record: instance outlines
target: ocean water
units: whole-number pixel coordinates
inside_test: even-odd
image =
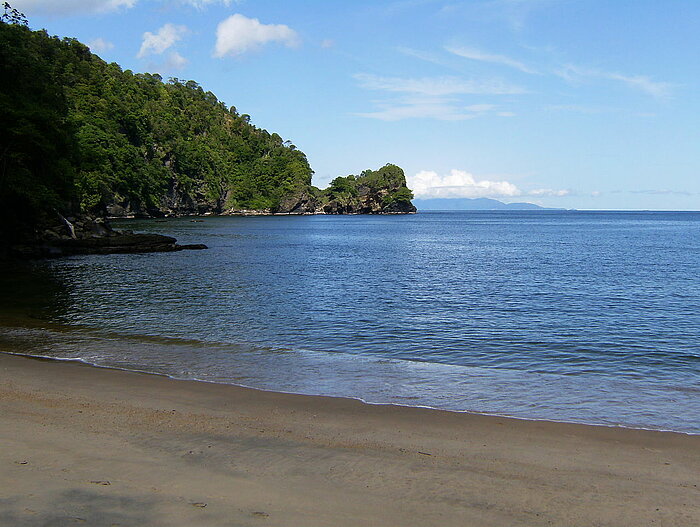
[[[0,350],[86,361],[95,364],[288,392],[354,397],[370,402],[423,406],[540,419],[700,433],[700,213],[527,211],[483,212],[479,211],[390,216],[214,217],[124,221],[117,227],[173,235],[182,243],[207,243],[209,250],[159,254],[72,257],[4,268],[0,285]]]

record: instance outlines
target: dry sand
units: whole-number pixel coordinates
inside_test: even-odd
[[[0,526],[56,526],[81,524],[93,526],[526,526],[700,526],[700,436],[519,420],[422,409],[367,405],[352,400],[279,394],[223,385],[216,385],[0,354]]]

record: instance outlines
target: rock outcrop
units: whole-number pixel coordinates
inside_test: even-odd
[[[213,199],[200,190],[195,189],[187,191],[179,187],[174,179],[157,206],[147,206],[139,202],[116,196],[106,208],[107,216],[111,218],[213,215],[313,214],[404,214],[415,213],[416,209],[411,202],[413,195],[407,187],[403,170],[396,165],[388,164],[376,171],[366,170],[359,176],[337,177],[327,189],[321,190],[310,185],[300,185],[280,198],[275,206],[263,209],[245,209],[229,206],[231,190],[222,189],[218,198]]]
[[[317,211],[327,214],[400,214],[415,213],[416,209],[411,202],[413,195],[407,187],[404,172],[399,166],[388,164],[376,171],[366,170],[359,176],[350,176],[333,180],[329,188],[323,191]]]
[[[112,229],[108,223],[101,219],[88,216],[82,216],[66,218],[57,214],[43,223],[41,229],[22,243],[17,243],[9,247],[8,256],[23,258],[46,258],[85,254],[101,254],[167,252],[186,250],[207,249],[205,244],[179,245],[174,237],[156,234],[142,234],[129,231],[120,231]]]

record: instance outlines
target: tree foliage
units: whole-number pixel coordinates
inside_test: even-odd
[[[0,30],[0,123],[3,131],[0,144],[0,220],[7,221],[19,214],[24,222],[52,210],[103,213],[109,204],[124,198],[146,210],[157,209],[166,191],[176,188],[196,201],[206,200],[237,208],[273,208],[286,193],[311,183],[312,172],[304,153],[279,136],[250,124],[248,115],[240,115],[234,107],[228,107],[194,81],[171,79],[165,82],[158,74],[136,74],[104,61],[75,39],[52,37],[44,31],[30,31],[23,16],[6,4]]]
[[[406,186],[406,181],[403,169],[390,163],[377,170],[365,170],[358,176],[353,175],[335,178],[331,183],[328,188],[323,191],[328,200],[338,200],[342,202],[349,202],[357,198],[360,194],[372,192],[385,194],[384,203],[386,205],[396,202],[410,202],[414,195]]]

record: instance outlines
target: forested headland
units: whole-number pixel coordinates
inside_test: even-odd
[[[328,189],[320,190],[310,185],[313,172],[304,153],[289,141],[252,124],[249,115],[242,114],[193,81],[173,78],[165,81],[160,75],[123,70],[115,63],[107,63],[74,38],[51,37],[45,30],[32,31],[21,14],[6,10],[0,28],[0,121],[2,132],[0,148],[0,240],[35,233],[45,219],[89,214],[97,217],[122,216],[157,216],[254,211],[274,213],[379,213],[415,211],[402,169],[394,165],[334,180]]]

